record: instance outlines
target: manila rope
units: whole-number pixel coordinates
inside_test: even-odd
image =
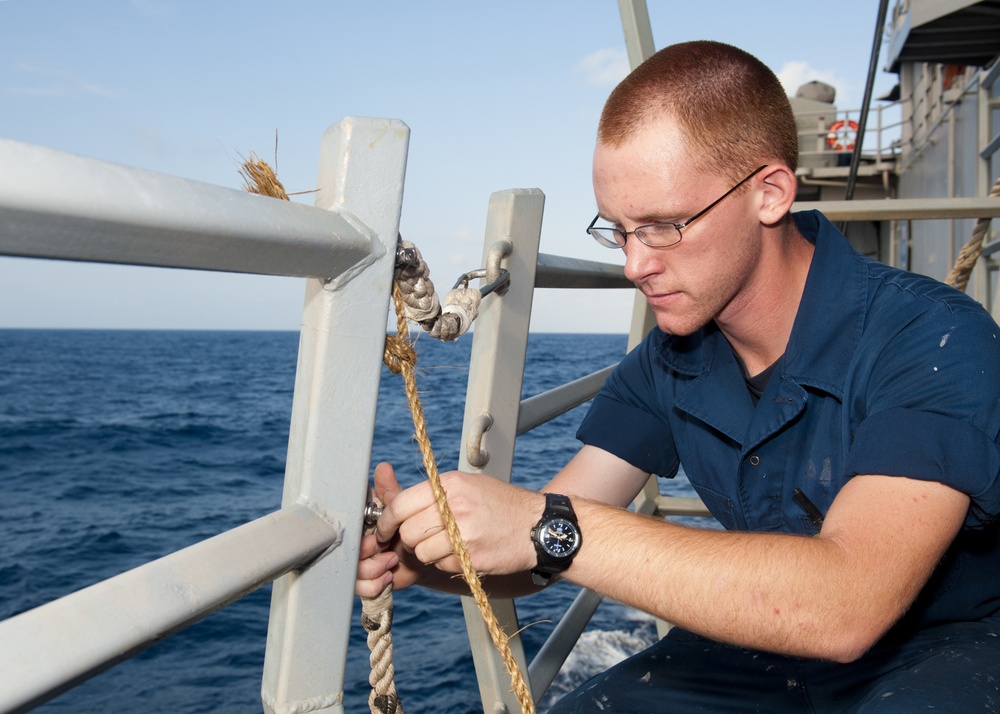
[[[954,265],[946,278],[945,283],[964,292],[966,288],[973,268],[982,251],[984,241],[991,223],[991,217],[980,217],[973,230],[972,237],[961,249]],[[997,178],[988,196],[995,198],[1000,197],[1000,178]]]
[[[493,611],[457,526],[442,486],[428,435],[415,377],[416,353],[408,336],[407,313],[433,336],[446,341],[454,340],[468,329],[477,314],[481,292],[467,287],[450,290],[444,308],[440,307],[427,267],[419,253],[411,244],[402,243],[399,250],[407,252],[408,258],[397,267],[393,288],[393,298],[397,321],[397,335],[386,335],[384,362],[391,372],[402,376],[425,468],[453,550],[462,565],[462,575],[485,621],[492,640],[499,652],[511,679],[512,688],[524,714],[535,714],[531,693],[515,660],[506,634]],[[371,664],[369,706],[372,714],[403,714],[403,708],[395,688],[391,631],[392,613],[392,587],[390,583],[377,598],[362,598],[362,624],[368,634]],[[270,166],[252,154],[241,166],[246,191],[285,200],[291,200]]]

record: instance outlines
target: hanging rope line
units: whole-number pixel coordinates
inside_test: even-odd
[[[493,611],[457,526],[442,485],[428,435],[422,406],[417,389],[415,372],[416,354],[409,340],[405,305],[402,293],[397,283],[392,291],[397,318],[397,336],[387,334],[384,361],[391,372],[403,375],[405,389],[412,415],[417,440],[421,450],[425,469],[454,553],[461,563],[462,575],[483,617],[494,645],[500,654],[511,680],[512,688],[524,714],[534,714],[534,705],[530,691],[516,662],[509,644],[510,637],[505,633]]]
[[[954,265],[945,280],[946,284],[950,285],[964,292],[967,287],[972,270],[982,251],[984,240],[989,231],[991,220],[990,216],[978,219],[973,231],[972,237],[961,249]],[[988,196],[995,198],[1000,196],[1000,178],[998,178]]]
[[[511,678],[512,688],[524,714],[534,714],[534,705],[529,688],[511,650],[508,636],[496,618],[467,550],[447,501],[427,432],[425,417],[416,384],[416,353],[409,339],[408,317],[419,324],[433,336],[444,341],[452,341],[467,331],[476,317],[482,297],[494,291],[504,292],[509,281],[507,270],[500,270],[500,277],[481,289],[468,288],[471,278],[486,276],[485,270],[464,274],[448,294],[442,308],[429,275],[429,269],[414,244],[400,240],[397,251],[397,266],[393,289],[393,299],[397,320],[397,335],[386,335],[384,362],[393,373],[402,375],[417,438],[433,493],[453,549],[462,566],[462,574],[483,617],[491,637]],[[393,614],[391,583],[376,598],[362,598],[362,625],[367,633],[371,664],[369,706],[372,714],[403,714],[403,708],[395,686],[391,629]],[[241,167],[245,191],[288,201],[289,196],[269,165],[252,153]]]

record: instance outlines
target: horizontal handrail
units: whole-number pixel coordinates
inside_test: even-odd
[[[12,141],[0,138],[0,224],[0,255],[182,268],[328,279],[336,277],[368,259],[376,244],[369,229],[347,212],[321,209]]]
[[[830,221],[919,220],[1000,217],[1000,201],[987,197],[912,199],[888,199],[837,201],[819,201],[795,202],[791,211],[820,210]],[[622,265],[539,253],[534,287],[539,288],[586,288],[595,289],[618,288],[633,288],[634,284],[625,277]]]
[[[666,496],[661,495],[656,502],[656,508],[659,514],[665,517],[670,516],[703,517],[711,518],[712,514],[708,510],[700,498],[692,497]]]
[[[793,204],[792,211],[811,210],[820,210],[830,221],[899,220],[919,220],[1000,217],[1000,199],[985,197],[973,197],[969,198],[885,199],[864,200],[797,202]]]
[[[535,284],[535,288],[629,288],[634,287],[633,283],[624,277],[623,266],[619,265],[539,253],[538,257]]]
[[[279,577],[309,562],[340,543],[342,529],[305,506],[296,504],[1,622],[0,641],[8,644],[0,649],[0,711],[23,711],[38,705]]]
[[[521,435],[549,421],[592,398],[599,390],[616,365],[612,365],[585,376],[520,401],[516,431],[517,435]]]

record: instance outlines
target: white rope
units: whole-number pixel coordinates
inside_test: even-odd
[[[418,249],[409,241],[401,241],[400,245],[410,258],[407,263],[397,268],[395,278],[403,298],[407,318],[417,323],[432,336],[443,341],[453,341],[469,330],[477,316],[482,297],[481,291],[473,288],[455,288],[446,295],[444,306],[442,307],[429,276],[429,269]]]
[[[395,278],[400,288],[406,308],[407,317],[412,320],[421,324],[435,321],[440,314],[441,310],[438,298],[432,281],[429,276],[429,269],[418,249],[411,243],[407,241],[401,241],[400,245],[412,257],[409,263],[397,268]]]
[[[468,330],[478,315],[478,310],[482,299],[481,292],[474,288],[457,288],[450,291],[447,295],[440,315],[429,331],[432,336],[443,341],[453,341]]]
[[[393,612],[392,585],[390,583],[377,598],[362,598],[362,624],[367,633],[367,642],[371,652],[370,659],[371,671],[369,678],[371,689],[369,696],[369,707],[372,714],[403,714],[403,707],[397,693],[394,680],[393,647],[391,631]]]

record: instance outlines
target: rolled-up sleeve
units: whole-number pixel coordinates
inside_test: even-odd
[[[972,502],[965,525],[977,528],[1000,519],[1000,446],[975,426],[944,415],[894,407],[870,416],[858,427],[848,458],[847,468],[849,475],[868,474],[899,476],[944,483],[968,495]]]
[[[1000,520],[1000,341],[997,326],[982,309],[957,306],[952,311],[944,300],[907,322],[895,320],[904,325],[871,360],[871,378],[864,393],[865,417],[855,426],[847,460],[848,475],[869,474],[894,475],[940,482],[966,493],[972,501],[966,525],[975,528]],[[876,320],[885,318],[888,311],[874,314]]]

